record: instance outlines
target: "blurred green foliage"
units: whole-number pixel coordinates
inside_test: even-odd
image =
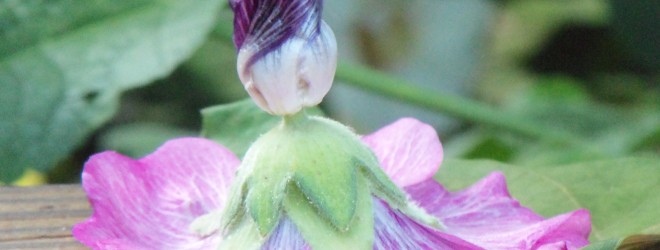
[[[208,0],[195,2],[179,1],[85,1],[51,0],[5,1],[0,2],[0,182],[9,182],[18,178],[28,168],[47,171],[63,160],[95,131],[115,115],[121,91],[147,84],[170,73],[202,43],[206,34],[213,26],[221,0]]]
[[[414,116],[437,125],[449,157],[469,159],[484,158],[533,166],[640,155],[657,155],[660,146],[660,101],[657,60],[658,4],[647,0],[628,5],[620,1],[581,0],[577,1],[440,1],[436,2],[370,1],[360,2],[339,0],[326,3],[325,17],[335,30],[341,45],[341,59],[365,64],[408,79],[422,89],[451,93],[477,99],[500,110],[554,129],[570,132],[590,146],[577,148],[529,139],[508,131],[452,119],[440,113],[435,113],[352,88],[350,83],[339,83],[323,107],[329,116],[356,126],[359,132],[366,133],[400,116]],[[199,110],[215,104],[232,102],[247,97],[235,74],[235,50],[229,41],[232,13],[220,7],[224,1],[205,1],[198,3],[177,3],[170,1],[87,2],[30,0],[0,2],[1,63],[0,67],[1,111],[0,135],[2,178],[5,182],[14,179],[27,167],[46,171],[53,168],[51,181],[75,180],[78,171],[89,154],[110,148],[137,157],[153,150],[155,146],[171,137],[197,134],[201,125]]]
[[[475,119],[440,113],[407,103],[393,95],[384,95],[358,89],[351,81],[338,82],[322,107],[325,114],[355,127],[365,134],[401,116],[413,116],[437,127],[444,145],[446,158],[464,160],[447,162],[437,177],[451,188],[462,187],[495,169],[506,172],[514,195],[546,216],[583,206],[593,210],[597,240],[634,233],[658,233],[658,193],[660,162],[660,2],[616,0],[502,0],[420,1],[326,0],[325,18],[336,32],[340,48],[340,60],[365,65],[401,79],[416,90],[451,95],[471,103],[492,108],[493,116],[511,117],[538,125],[541,129],[570,135],[577,144],[566,144],[522,136],[516,130],[490,126]],[[91,154],[105,150],[115,150],[133,157],[144,156],[169,138],[199,134],[204,124],[204,133],[240,152],[269,124],[276,122],[246,102],[205,109],[203,122],[200,110],[210,106],[242,100],[247,96],[236,76],[235,51],[230,37],[232,17],[223,0],[176,1],[172,0],[0,0],[0,182],[11,183],[31,168],[46,174],[51,182],[77,182],[82,165]],[[617,238],[608,245],[630,243]],[[499,161],[477,161],[473,159],[489,159]]]

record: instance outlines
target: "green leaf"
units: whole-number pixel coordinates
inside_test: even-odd
[[[660,249],[660,234],[655,234],[653,235],[635,235],[624,238],[623,240],[617,249],[622,250],[645,249]]]
[[[271,129],[281,121],[281,117],[269,115],[254,104],[250,98],[244,100],[228,104],[219,105],[202,110],[203,121],[202,136],[216,141],[227,147],[233,152],[241,158],[245,153],[249,147],[258,137]],[[321,115],[324,113],[318,108],[309,108],[304,111],[314,115]]]
[[[582,249],[584,250],[623,250],[646,249],[660,249],[660,235],[634,235],[623,238],[612,239],[593,243]]]
[[[42,171],[52,167],[82,141],[92,131],[111,118],[117,108],[119,95],[124,90],[140,86],[167,75],[199,46],[214,23],[215,16],[224,0],[185,1],[163,0],[152,1],[140,0],[108,0],[86,1],[46,0],[0,1],[0,132],[0,181],[8,182],[15,179],[29,166]]]
[[[616,250],[619,245],[620,245],[621,241],[621,239],[609,239],[611,240],[599,241],[591,244],[581,249],[584,250]]]
[[[437,175],[437,179],[450,189],[464,188],[493,171],[503,171],[506,175],[509,189],[512,195],[524,205],[545,216],[552,216],[580,208],[586,208],[591,212],[593,227],[591,240],[601,240],[639,233],[660,233],[660,194],[660,170],[660,157],[630,158],[556,166],[540,167],[524,167],[504,164],[491,161],[467,161],[449,160],[444,163]]]

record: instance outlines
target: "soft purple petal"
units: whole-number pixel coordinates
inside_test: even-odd
[[[436,131],[430,126],[412,118],[403,118],[369,135],[363,137],[363,141],[372,149],[378,158],[383,169],[392,179],[395,183],[401,187],[409,186],[421,182],[430,178],[436,173],[442,161],[443,155],[442,147],[438,138]]]
[[[200,238],[188,231],[189,224],[197,217],[221,208],[224,204],[229,185],[240,162],[229,150],[209,140],[196,138],[184,138],[169,141],[152,154],[137,161],[113,152],[105,152],[92,156],[86,164],[82,178],[83,185],[94,210],[92,217],[74,227],[73,233],[76,238],[93,249],[211,249],[221,241],[219,237]]]
[[[261,248],[261,250],[277,250],[281,249],[302,250],[310,250],[311,248],[305,241],[295,225],[290,219],[285,218],[280,221],[277,227],[266,242]]]
[[[455,236],[426,227],[421,225],[404,215],[400,212],[392,209],[386,204],[378,199],[374,199],[374,206],[375,238],[374,249],[382,250],[397,249],[427,249],[448,250],[459,249],[463,250],[482,249]]]
[[[376,198],[373,199],[374,219],[374,230],[375,236],[373,249],[378,250],[405,249],[419,249],[452,250],[459,249],[464,250],[481,249],[481,248],[459,238],[421,225],[399,212],[390,208],[387,204]],[[266,250],[286,249],[307,250],[311,249],[305,242],[302,236],[294,224],[289,219],[283,219],[268,240],[261,249]]]
[[[413,186],[407,187],[406,191],[430,213],[438,217],[447,227],[447,232],[478,245],[487,249],[531,249],[561,245],[569,249],[576,249],[588,244],[587,240],[591,226],[589,213],[585,210],[579,210],[551,218],[546,220],[529,209],[522,206],[509,195],[503,174],[495,172],[467,189],[456,193],[449,193],[440,185],[431,179]]]
[[[257,60],[278,49],[288,40],[296,36],[311,40],[318,35],[321,23],[321,17],[323,4],[323,0],[230,0],[229,4],[234,13],[234,32],[233,39],[237,49],[241,49],[244,45],[248,44],[259,49],[249,60],[247,64],[251,65]]]

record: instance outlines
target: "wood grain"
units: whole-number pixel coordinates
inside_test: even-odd
[[[85,195],[79,185],[47,185],[36,187],[0,187],[0,249],[6,250],[53,249],[75,250],[87,248],[74,239],[71,234],[71,229],[73,225],[84,220],[92,213]]]

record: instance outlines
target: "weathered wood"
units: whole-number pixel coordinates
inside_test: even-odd
[[[64,249],[69,250],[88,249],[72,237],[71,230],[73,225],[84,220],[92,213],[84,193],[79,185],[47,185],[36,187],[0,187],[0,249],[6,250],[25,249]]]

